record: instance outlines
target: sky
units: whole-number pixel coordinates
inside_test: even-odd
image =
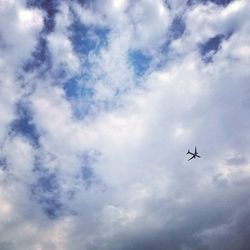
[[[250,1],[245,0],[73,0],[0,0],[0,193],[0,250],[237,250],[249,250],[250,220],[250,47]],[[187,149],[193,151],[196,145],[201,158],[188,161]]]

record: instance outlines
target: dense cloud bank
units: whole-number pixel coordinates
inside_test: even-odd
[[[0,0],[0,235],[0,249],[7,250],[69,250],[150,250],[248,250],[250,230],[250,160],[249,156],[250,144],[250,2],[246,0],[224,1],[150,0],[130,1],[126,0],[66,1]],[[188,161],[187,149],[193,150],[195,144],[202,158]]]

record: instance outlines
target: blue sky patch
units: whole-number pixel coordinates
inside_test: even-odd
[[[207,0],[204,2],[208,2],[209,1],[214,3],[218,5],[221,5],[226,6],[233,1],[235,0]]]
[[[86,86],[84,86],[83,81],[83,79],[73,78],[65,82],[63,89],[64,88],[65,93],[68,98],[89,98],[93,97],[94,93],[94,90]]]
[[[63,88],[64,88],[65,93],[68,99],[69,98],[75,98],[79,97],[79,88],[78,83],[76,79],[71,79],[65,83]]]
[[[98,152],[92,151],[94,152],[87,152],[82,156],[82,160],[81,175],[82,178],[87,189],[88,188],[94,183],[97,183],[98,181],[93,169],[93,165],[97,160],[97,158],[100,154]]]
[[[43,72],[48,70],[51,66],[51,57],[48,48],[48,46],[46,38],[42,35],[41,35],[37,45],[36,48],[32,54],[32,57],[24,64],[23,68],[25,72],[33,71],[38,68],[43,67]]]
[[[150,66],[150,62],[152,61],[152,57],[146,54],[139,50],[133,50],[135,51],[130,51],[128,54],[128,60],[133,69],[135,74],[138,76],[143,76],[149,68]]]
[[[98,53],[102,47],[106,46],[107,44],[107,40],[109,32],[109,29],[103,27],[99,27],[89,26],[83,24],[76,20],[70,28],[72,32],[72,34],[71,38],[74,48],[74,50],[78,53],[82,55],[87,55],[91,52],[93,52]]]
[[[82,78],[73,78],[69,80],[64,84],[63,88],[65,92],[67,99],[71,102],[74,113],[77,118],[83,118],[87,115],[88,115],[94,102],[93,100],[94,96],[94,90],[88,86],[88,81],[86,78],[86,84],[84,84],[84,77]]]
[[[7,162],[6,157],[4,157],[0,156],[0,169],[5,170],[7,167]]]
[[[185,30],[185,23],[182,18],[181,16],[177,16],[173,19],[170,29],[170,33],[171,39],[176,39],[180,38],[183,34]]]
[[[188,5],[198,4],[201,3],[207,3],[211,2],[216,4],[219,5],[226,6],[233,1],[235,0],[189,0],[188,3]]]
[[[10,130],[14,135],[17,134],[21,135],[27,138],[32,142],[34,146],[39,146],[39,134],[35,125],[33,121],[33,117],[32,113],[27,104],[22,103],[18,103],[20,104],[17,104],[17,118],[11,123]]]
[[[157,61],[155,61],[155,69],[160,69],[166,65],[171,59],[172,58],[170,46],[172,41],[177,39],[181,37],[184,34],[186,26],[184,21],[183,20],[182,16],[176,16],[173,20],[170,26],[169,31],[167,35],[163,44],[162,44],[160,48],[160,52],[158,55]]]
[[[212,59],[214,54],[217,52],[220,46],[220,45],[224,38],[224,35],[222,34],[218,34],[220,35],[216,35],[216,36],[209,39],[204,43],[199,45],[199,50],[202,56],[204,61],[207,62],[211,62]]]
[[[78,3],[85,7],[91,7],[91,6],[95,0],[77,0]]]
[[[92,165],[95,160],[93,156],[91,154],[87,153],[85,154],[84,154],[82,158],[83,164],[81,170],[81,172],[82,178],[85,184],[86,188],[90,187],[94,179],[94,172],[91,165]]]
[[[40,167],[40,169],[36,171],[37,175],[37,180],[31,187],[31,192],[35,200],[41,205],[43,210],[47,216],[51,219],[55,219],[59,217],[62,213],[63,206],[61,202],[60,201],[60,189],[57,176],[55,173],[50,173],[47,169],[43,169],[43,171]]]
[[[83,166],[82,169],[82,177],[87,188],[92,184],[94,176],[94,173],[92,168],[88,166]]]

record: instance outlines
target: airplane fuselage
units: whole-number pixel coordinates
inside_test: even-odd
[[[198,155],[197,150],[195,146],[195,152],[193,153],[188,150],[189,151],[185,154],[189,154],[192,155],[190,159],[188,159],[188,161],[192,159],[193,159],[197,158],[195,157],[202,158]]]

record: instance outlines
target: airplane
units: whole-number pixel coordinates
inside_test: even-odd
[[[190,154],[193,156],[189,159],[187,160],[190,161],[192,159],[197,158],[195,157],[202,158],[198,155],[197,150],[195,145],[195,152],[194,153],[190,152],[190,150],[188,150],[188,152],[185,154]]]

